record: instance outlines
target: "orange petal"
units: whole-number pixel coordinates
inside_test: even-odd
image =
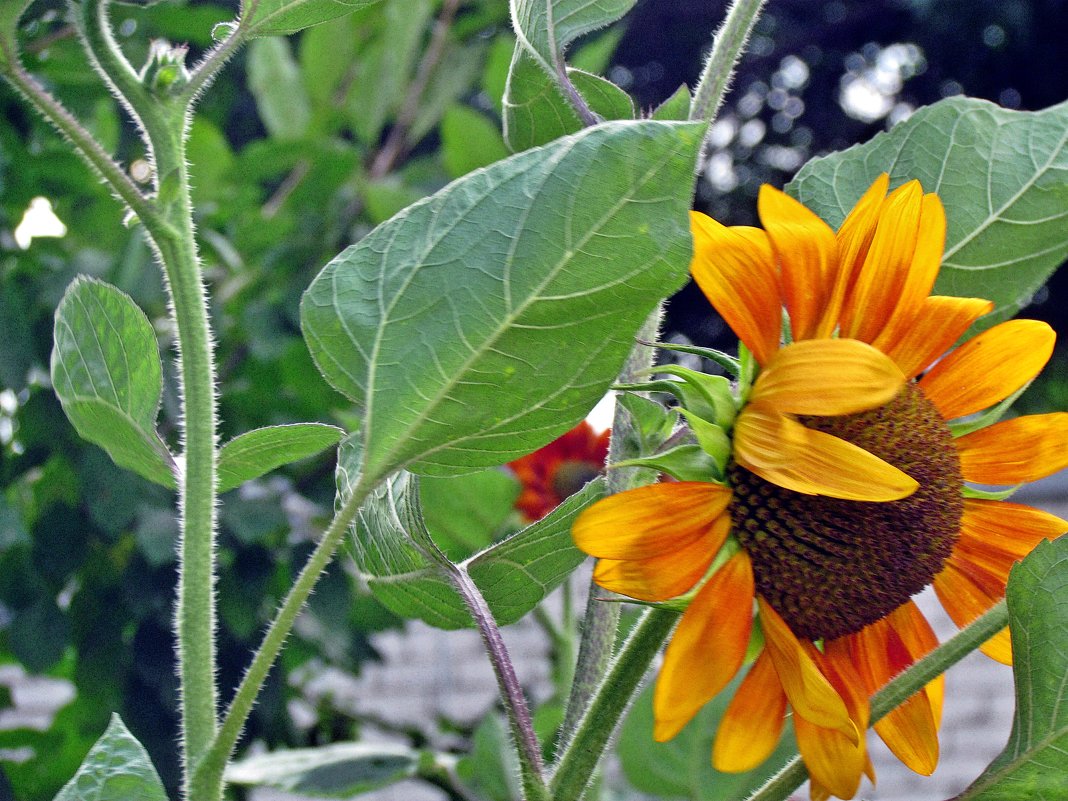
[[[887,616],[887,622],[895,630],[908,651],[913,661],[919,660],[939,645],[937,638],[926,618],[913,601],[909,600]],[[940,726],[944,694],[944,674],[941,674],[924,686],[929,701],[936,728]]]
[[[771,658],[786,696],[795,712],[817,726],[843,731],[855,741],[858,735],[855,725],[851,720],[843,700],[781,617],[770,605],[758,596],[758,606],[765,639],[765,649]]]
[[[917,482],[897,468],[857,446],[826,433],[807,428],[797,421],[768,409],[763,404],[750,403],[741,412],[735,423],[734,456],[738,463],[768,481],[795,492],[852,500],[883,501],[900,499],[913,493],[918,486]]]
[[[963,344],[932,367],[919,383],[928,399],[936,406],[945,419],[950,420],[982,410],[1003,400],[1032,380],[1043,368],[1051,356],[1056,335],[1047,323],[1031,320],[1011,320],[988,329]]]
[[[673,482],[642,487],[607,497],[583,512],[573,524],[572,535],[577,547],[589,554],[598,558],[636,560],[647,559],[684,547],[705,535],[728,506],[731,495],[730,489],[717,484],[701,482]]]
[[[785,723],[786,697],[768,652],[764,650],[748,672],[730,703],[717,729],[712,754],[712,767],[721,772],[745,772],[758,766],[770,756],[778,744]]]
[[[910,379],[915,377],[953,346],[976,320],[994,308],[993,302],[981,299],[931,296],[924,299],[915,318],[888,343],[880,343],[880,348],[896,362],[906,377]]]
[[[954,559],[974,564],[1006,581],[1012,565],[1023,558],[1043,539],[1053,539],[1068,531],[1068,522],[1052,514],[1029,506],[1007,502],[981,499],[965,499],[959,539],[954,548]]]
[[[1028,482],[1049,476],[1068,466],[1068,413],[1060,413],[1025,416],[1003,421],[955,439],[965,480],[981,484],[998,485],[1010,485]]]
[[[662,601],[685,594],[704,576],[724,542],[731,526],[729,515],[722,515],[705,533],[689,544],[646,559],[636,560],[620,560],[602,559],[598,561],[594,573],[594,580],[605,589],[643,601]]]
[[[778,275],[772,250],[766,234],[759,229],[743,227],[727,227],[700,213],[691,212],[691,226],[694,242],[694,253],[690,268],[692,276],[706,297],[760,364],[766,363],[779,345],[781,332],[782,306]]]
[[[892,192],[883,202],[876,231],[867,254],[844,305],[841,323],[841,336],[873,342],[892,319],[905,286],[916,250],[923,199],[922,190],[917,181],[911,181]]]
[[[935,591],[947,613],[956,625],[963,628],[988,610],[1004,596],[1004,584],[999,588],[982,573],[972,568],[965,572],[952,557],[933,581]],[[1005,664],[1012,664],[1011,643],[1007,628],[982,645],[981,650],[992,658]]]
[[[837,232],[839,263],[833,288],[816,333],[816,337],[829,337],[837,328],[845,297],[851,287],[856,274],[866,256],[876,229],[882,204],[889,184],[889,176],[884,172],[876,179],[850,212]]]
[[[838,256],[836,235],[827,224],[801,203],[769,185],[762,185],[759,192],[758,203],[759,215],[780,264],[782,286],[794,339],[803,340],[813,336],[834,282]]]
[[[751,401],[769,406],[780,412],[804,415],[833,416],[866,411],[888,403],[903,387],[904,377],[894,363],[884,354],[866,343],[849,339],[823,339],[794,342],[781,348],[759,376],[752,390]]]
[[[754,581],[750,559],[744,551],[737,551],[704,585],[686,611],[668,646],[654,691],[654,738],[661,743],[674,737],[704,705],[727,685],[741,666],[748,646],[752,625],[752,599],[754,595]]]

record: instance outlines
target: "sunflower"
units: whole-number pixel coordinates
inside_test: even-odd
[[[576,492],[603,470],[608,450],[610,430],[597,433],[584,419],[577,426],[544,447],[508,464],[523,486],[514,506],[530,521],[541,519],[568,497]]]
[[[572,529],[577,546],[599,559],[594,578],[604,588],[650,603],[685,597],[688,603],[666,651],[654,693],[656,740],[670,739],[757,654],[719,726],[711,757],[717,770],[746,771],[767,759],[782,734],[788,706],[814,799],[853,798],[865,773],[875,781],[865,744],[871,694],[938,644],[935,635],[910,597],[930,583],[956,625],[967,625],[1003,596],[1010,567],[1040,541],[1068,531],[1067,522],[982,487],[1020,485],[1068,466],[1068,413],[1036,415],[996,422],[1007,403],[1035,377],[1051,356],[1055,334],[1044,322],[1005,321],[950,349],[993,304],[987,300],[931,295],[944,247],[946,224],[941,201],[912,181],[887,194],[890,179],[884,174],[863,195],[836,233],[805,206],[769,186],[762,187],[757,208],[764,228],[727,227],[694,212],[692,275],[708,299],[739,337],[743,368],[733,390],[734,415],[711,421],[684,409],[698,440],[716,424],[732,434],[729,455],[707,481],[676,481],[648,486],[606,498],[582,514]],[[922,775],[936,768],[943,688],[940,676],[874,726],[897,758]],[[982,646],[996,660],[1012,662],[1007,630]],[[701,380],[675,371],[700,389]]]

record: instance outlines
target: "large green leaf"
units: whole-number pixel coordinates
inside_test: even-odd
[[[867,143],[809,162],[786,189],[833,226],[838,226],[857,199],[880,173],[889,171],[892,187],[912,178],[919,179],[925,191],[938,193],[946,208],[948,227],[943,267],[935,288],[936,293],[991,299],[997,309],[981,321],[983,328],[1010,316],[1024,305],[1068,254],[1068,102],[1037,112],[1010,111],[976,99],[950,98],[916,112],[911,118]]]
[[[405,465],[418,472],[449,474],[502,463],[538,448],[575,425],[601,397],[633,345],[633,335],[655,303],[679,287],[686,275],[690,243],[687,220],[693,165],[702,130],[697,124],[637,122],[605,124],[474,172],[386,222],[328,264],[305,293],[301,306],[303,331],[313,357],[330,383],[354,401],[363,413],[364,478],[370,483]]]
[[[305,28],[329,21],[374,4],[380,0],[260,0],[253,8],[248,24],[247,35],[254,37],[292,34]],[[242,0],[242,7],[246,14],[253,5],[249,0]]]
[[[108,728],[89,752],[75,776],[62,788],[54,801],[167,801],[166,793],[145,749],[130,733],[117,715],[113,715]]]
[[[619,19],[634,6],[636,0],[511,0],[513,24],[519,41],[551,72],[569,44],[580,36],[603,27]]]
[[[105,449],[116,463],[166,487],[175,488],[173,458],[154,428],[162,392],[162,365],[152,324],[129,296],[109,284],[79,276],[68,288],[56,311],[51,370],[54,389],[71,423],[82,437]]]
[[[316,423],[304,423],[265,427],[242,434],[223,445],[220,450],[218,468],[220,493],[236,488],[246,481],[263,475],[279,467],[314,455],[329,447],[338,444],[344,435],[342,430],[334,426]]]
[[[473,626],[472,618],[429,539],[413,489],[416,478],[403,470],[381,484],[361,508],[354,529],[354,560],[370,588],[389,609],[402,616],[419,618],[433,626],[448,629]],[[501,625],[511,624],[530,611],[585,559],[585,555],[574,546],[570,532],[574,517],[605,494],[603,481],[597,480],[566,500],[549,515],[460,563],[458,569],[467,571]],[[359,442],[352,436],[339,449],[338,487],[341,498],[346,498],[359,465]]]
[[[315,748],[275,751],[252,756],[230,765],[226,770],[225,779],[231,783],[250,786],[270,786],[286,791],[316,798],[349,798],[417,776],[421,753],[402,745],[352,742],[333,744]]]
[[[1008,744],[982,775],[958,798],[962,801],[1063,801],[1068,785],[1068,615],[1068,534],[1052,542],[1041,542],[1030,555],[1012,569],[1006,594],[1014,660],[1014,677],[1017,708]]]

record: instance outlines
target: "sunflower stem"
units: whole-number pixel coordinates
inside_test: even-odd
[[[976,649],[1009,624],[1006,601],[1002,599],[973,622],[890,681],[871,698],[870,725],[873,725],[931,681]],[[783,801],[807,779],[808,775],[800,756],[795,755],[780,771],[750,797],[747,801]]]
[[[713,46],[692,99],[689,120],[704,120],[711,123],[719,109],[726,94],[735,68],[766,0],[733,0],[720,27],[713,36]]]

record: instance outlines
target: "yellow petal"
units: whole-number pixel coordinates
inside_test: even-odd
[[[801,203],[769,185],[762,185],[757,199],[760,218],[780,263],[782,287],[794,339],[801,340],[813,336],[832,289],[838,261],[837,241],[834,233],[827,224]]]
[[[894,315],[908,276],[917,245],[923,195],[918,181],[911,181],[892,192],[883,202],[877,228],[867,255],[844,305],[841,323],[841,336],[873,342]]]
[[[880,348],[896,363],[907,378],[914,378],[952,347],[976,320],[993,309],[993,302],[981,299],[931,296],[924,299],[916,316],[910,324],[899,332],[892,342],[880,343]]]
[[[844,299],[868,251],[877,226],[879,215],[889,182],[889,176],[885,172],[876,179],[850,212],[837,232],[839,263],[833,288],[816,333],[817,337],[829,337],[838,326]]]
[[[1042,539],[1054,539],[1068,531],[1068,522],[1050,513],[1028,506],[1009,502],[979,499],[965,499],[959,539],[954,548],[954,559],[974,564],[1006,581],[1012,565],[1024,558]]]
[[[686,611],[668,646],[654,692],[654,738],[661,742],[673,738],[701,708],[727,685],[740,668],[747,649],[752,626],[752,600],[754,596],[754,581],[750,559],[744,551],[737,551],[704,585]]]
[[[840,731],[849,736],[856,742],[858,733],[842,699],[781,617],[767,602],[758,596],[758,606],[765,639],[765,649],[770,657],[788,700],[796,713],[817,726]]]
[[[635,560],[646,559],[676,550],[697,540],[707,533],[729,504],[731,493],[729,489],[718,484],[699,482],[673,482],[642,487],[607,497],[583,512],[573,524],[572,535],[577,546],[588,554],[601,558]]]
[[[1055,339],[1055,332],[1045,322],[1030,320],[1010,320],[987,330],[966,342],[932,367],[919,383],[926,396],[938,409],[945,419],[950,420],[980,411],[1001,401],[1032,380],[1043,368],[1051,356]]]
[[[756,380],[751,396],[751,402],[765,404],[780,412],[804,415],[833,416],[866,411],[888,403],[902,389],[905,379],[896,365],[884,354],[866,343],[849,339],[823,339],[794,342],[781,348]]]
[[[764,650],[746,675],[729,705],[717,729],[712,754],[712,765],[717,771],[734,773],[748,771],[760,765],[773,753],[780,739],[785,721],[786,697],[768,652]]]
[[[965,480],[981,484],[1000,485],[1013,485],[1032,481],[1049,476],[1068,466],[1068,413],[1060,413],[1025,416],[1003,421],[955,439]]]
[[[778,346],[781,333],[782,305],[778,275],[771,246],[764,231],[754,228],[725,226],[700,213],[692,212],[690,217],[694,243],[694,253],[690,268],[693,278],[706,297],[760,364],[767,363]]]
[[[942,571],[933,580],[934,589],[946,612],[957,626],[963,628],[987,611],[1004,596],[1005,584],[994,581],[990,576],[972,566],[958,563],[952,556]],[[1004,664],[1012,665],[1011,643],[1007,628],[985,643],[980,649],[987,655]]]
[[[620,560],[602,559],[598,561],[594,573],[594,580],[605,589],[643,601],[662,601],[685,594],[704,576],[724,542],[731,526],[729,515],[721,515],[703,535],[686,545],[646,559],[634,560]]]
[[[852,500],[879,501],[897,500],[913,493],[919,484],[902,471],[859,447],[826,433],[807,428],[797,421],[769,410],[760,404],[751,403],[743,409],[735,423],[734,457],[739,464],[768,481],[795,492]]]

